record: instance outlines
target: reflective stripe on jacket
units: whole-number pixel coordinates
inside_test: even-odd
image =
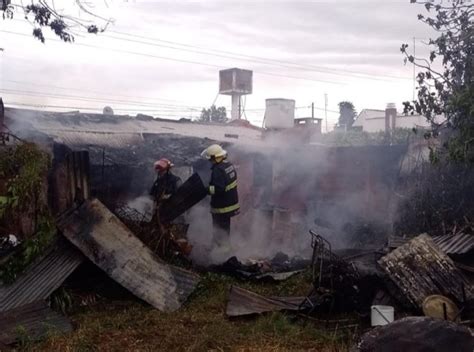
[[[215,214],[226,214],[232,216],[237,214],[240,207],[239,208],[237,185],[237,176],[235,168],[230,162],[224,160],[223,162],[213,165],[212,168],[211,179],[209,185],[209,193],[211,196],[211,212]]]

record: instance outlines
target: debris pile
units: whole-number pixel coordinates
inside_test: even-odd
[[[414,307],[421,308],[425,299],[430,295],[437,294],[452,297],[459,303],[464,303],[469,299],[474,299],[472,288],[451,259],[437,247],[432,239],[428,235],[424,234],[419,236],[380,259],[379,263],[388,275],[404,293],[407,298]]]
[[[214,265],[209,268],[210,270],[230,275],[243,279],[279,281],[285,280],[305,270],[311,261],[298,257],[290,258],[286,255],[282,253],[278,253],[272,260],[250,260],[246,263],[240,262],[237,257],[233,256],[223,263],[219,265]]]

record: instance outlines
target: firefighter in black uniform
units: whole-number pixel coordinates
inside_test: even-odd
[[[240,206],[238,201],[237,182],[237,176],[235,168],[227,159],[227,152],[221,146],[214,144],[203,151],[202,156],[209,160],[212,164],[211,170],[211,178],[209,184],[208,192],[211,196],[211,209],[213,224],[213,239],[216,244],[220,246],[224,246],[230,249],[229,238],[230,234],[231,218],[239,213]]]
[[[163,200],[170,198],[177,190],[181,184],[181,179],[173,174],[170,169],[174,166],[171,161],[165,158],[163,158],[153,164],[156,172],[157,172],[157,177],[150,191],[150,195],[153,196],[155,203],[159,204]]]

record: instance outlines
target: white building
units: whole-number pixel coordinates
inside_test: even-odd
[[[430,128],[431,124],[427,121],[425,117],[421,115],[407,115],[396,113],[395,122],[390,113],[391,111],[395,112],[396,110],[391,104],[386,110],[364,109],[358,115],[353,125],[355,127],[361,127],[363,131],[370,132],[376,132],[385,131],[387,127],[390,128]]]

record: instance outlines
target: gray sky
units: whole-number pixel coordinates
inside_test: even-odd
[[[200,108],[209,106],[216,98],[218,86],[218,69],[236,67],[254,70],[254,93],[246,97],[246,117],[255,124],[261,124],[266,98],[289,98],[296,99],[297,117],[310,116],[309,104],[315,101],[317,117],[324,117],[324,94],[328,93],[328,122],[330,130],[337,119],[337,102],[344,100],[352,101],[358,111],[364,108],[384,108],[387,102],[395,102],[400,109],[402,101],[411,99],[413,90],[413,67],[404,65],[400,47],[402,43],[412,43],[413,37],[428,38],[430,34],[428,27],[417,20],[417,14],[425,12],[421,6],[410,4],[409,0],[393,1],[201,1],[108,1],[108,7],[100,0],[96,0],[95,13],[116,19],[107,32],[96,36],[78,32],[75,44],[59,43],[47,32],[47,44],[42,44],[30,36],[32,28],[18,12],[14,20],[0,20],[1,30],[20,34],[0,32],[1,61],[1,77],[0,86],[5,102],[98,109],[110,104],[117,112],[148,113],[162,117],[198,116]],[[71,0],[57,1],[70,13],[86,17],[70,4]],[[215,104],[230,107],[230,96],[219,96]],[[420,38],[417,42],[417,52],[426,52]]]

